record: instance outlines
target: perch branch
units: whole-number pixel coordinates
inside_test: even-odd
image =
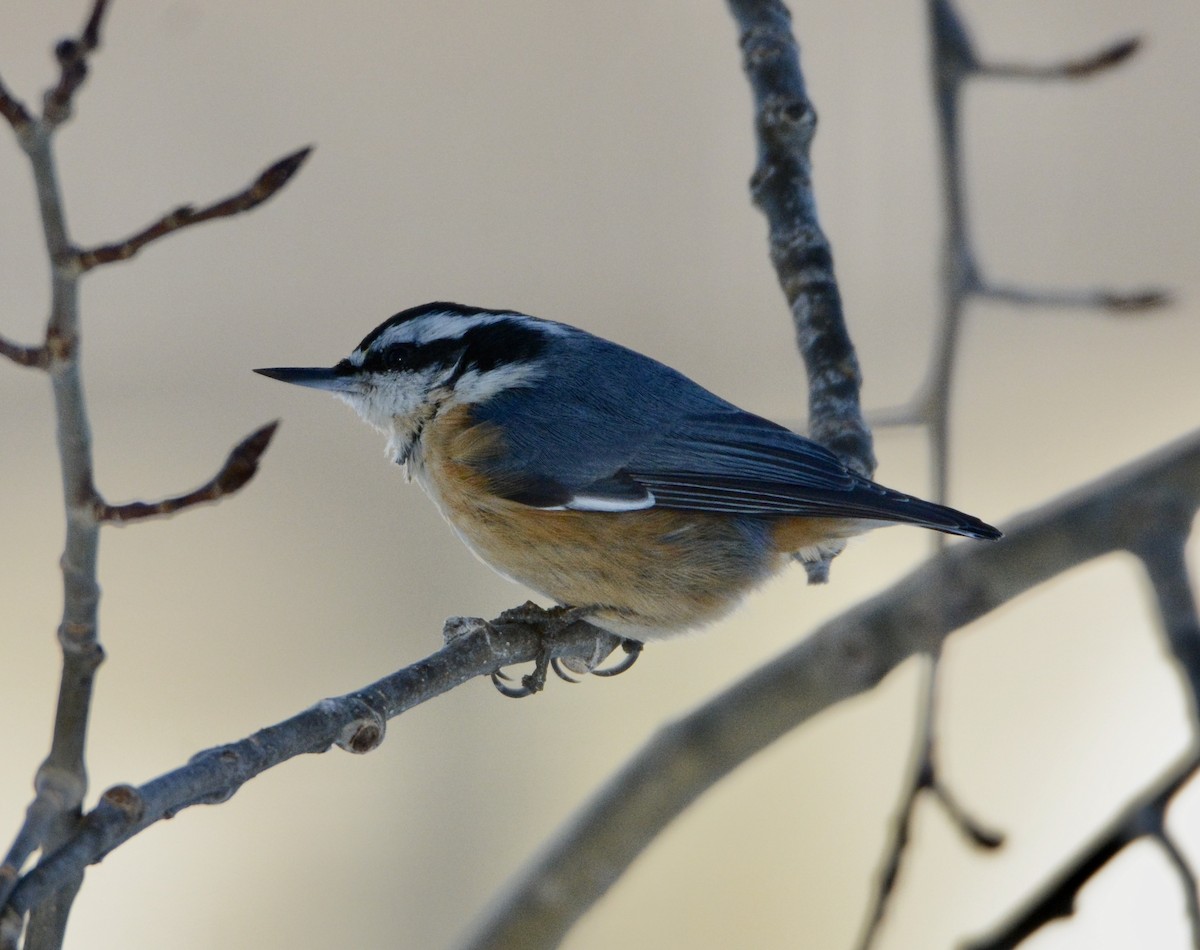
[[[80,270],[87,271],[101,265],[129,259],[148,244],[184,228],[218,218],[230,216],[250,210],[270,198],[288,182],[311,152],[312,147],[305,147],[279,160],[266,169],[248,186],[238,193],[198,210],[189,205],[184,205],[165,215],[141,231],[121,241],[92,249],[78,251],[76,257]]]
[[[184,765],[135,788],[124,784],[108,790],[95,808],[83,818],[73,836],[20,879],[12,893],[8,907],[19,915],[38,905],[64,883],[78,878],[83,869],[146,828],[191,806],[225,801],[249,780],[275,765],[302,754],[322,752],[335,745],[355,753],[367,753],[383,741],[386,721],[473,678],[490,675],[496,668],[535,660],[547,647],[537,632],[525,623],[466,621],[460,618],[447,623],[447,645],[435,654],[355,692],[321,702],[291,718],[265,728],[240,741],[201,752]],[[579,622],[557,634],[549,649],[554,657],[591,665],[621,645],[620,638]]]
[[[154,502],[132,502],[119,505],[111,505],[98,498],[95,503],[96,520],[120,523],[149,518],[168,516],[195,505],[217,501],[238,491],[255,475],[261,457],[266,450],[279,424],[277,420],[257,429],[232,449],[220,470],[205,484],[188,493]]]
[[[1004,526],[1006,538],[995,545],[953,545],[887,590],[823,625],[788,651],[677,722],[662,728],[549,844],[466,946],[475,949],[553,947],[673,818],[732,769],[792,729],[835,704],[871,689],[908,657],[937,650],[948,634],[1052,577],[1103,554],[1145,543],[1147,500],[1194,512],[1200,504],[1200,434],[1199,430],[1157,452]]]

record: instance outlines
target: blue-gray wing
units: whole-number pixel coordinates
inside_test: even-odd
[[[745,515],[839,517],[912,523],[973,536],[994,536],[994,530],[971,516],[888,489],[847,470],[829,450],[772,422],[733,406],[668,367],[620,347],[591,337],[590,346],[604,349],[603,362],[611,371],[601,380],[571,365],[572,352],[562,354],[555,374],[532,388],[508,390],[475,410],[478,420],[499,427],[509,451],[488,463],[499,494],[532,507],[613,512],[657,508]]]

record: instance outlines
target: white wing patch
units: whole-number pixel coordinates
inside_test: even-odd
[[[648,491],[639,498],[622,498],[600,495],[576,494],[564,505],[551,510],[565,510],[607,512],[620,512],[642,510],[653,507],[657,501],[652,493]]]

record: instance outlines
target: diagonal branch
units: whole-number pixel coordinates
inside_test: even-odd
[[[276,420],[256,430],[233,448],[220,470],[202,486],[188,493],[154,502],[132,502],[119,505],[111,505],[98,498],[95,503],[96,520],[120,523],[171,515],[190,507],[219,500],[238,491],[255,475],[261,457],[266,450],[279,424]]]
[[[1172,512],[1200,508],[1200,429],[1152,455],[1004,525],[1005,539],[991,546],[953,545],[882,593],[824,624],[789,650],[678,721],[660,729],[549,844],[465,946],[476,949],[552,947],[607,890],[664,827],[711,786],[758,751],[831,706],[870,689],[912,655],[936,651],[949,633],[1068,569],[1102,555],[1139,544],[1146,533],[1147,505],[1169,505]]]
[[[33,120],[23,103],[12,95],[0,80],[0,114],[12,127],[19,138],[30,128]]]
[[[384,738],[386,721],[475,677],[489,675],[499,667],[536,660],[548,648],[539,633],[529,625],[498,620],[487,623],[455,620],[446,622],[447,645],[429,657],[348,695],[321,701],[305,711],[239,741],[201,752],[182,766],[136,788],[124,784],[108,790],[67,842],[21,878],[11,895],[7,911],[23,915],[113,849],[157,822],[193,805],[224,802],[251,778],[297,755],[324,752],[335,744],[348,751],[364,754],[378,746]],[[550,650],[555,658],[577,660],[589,664],[620,646],[621,639],[581,622],[556,634]]]
[[[299,150],[277,161],[261,173],[249,186],[235,194],[198,210],[189,205],[184,205],[165,215],[147,227],[122,241],[87,250],[78,251],[76,256],[80,269],[85,272],[101,265],[129,259],[148,244],[184,228],[218,218],[230,216],[250,210],[272,197],[293,177],[312,150],[311,146]]]
[[[1046,924],[1073,914],[1076,897],[1082,888],[1130,843],[1145,835],[1154,833],[1168,804],[1177,792],[1200,771],[1200,757],[1193,753],[1176,765],[1146,793],[1131,803],[1119,814],[1078,854],[1074,857],[1023,907],[985,936],[963,943],[963,950],[1011,950]]]
[[[11,341],[0,335],[0,355],[22,366],[44,369],[49,368],[49,354],[46,346],[25,346]]]

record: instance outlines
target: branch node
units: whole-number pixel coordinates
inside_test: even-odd
[[[354,754],[364,754],[374,750],[382,743],[386,733],[386,722],[383,716],[363,703],[363,712],[361,716],[345,725],[335,740],[335,744],[340,748]]]
[[[138,789],[127,784],[118,784],[105,791],[101,797],[101,803],[116,809],[129,824],[138,824],[145,815],[146,805],[144,798]]]

